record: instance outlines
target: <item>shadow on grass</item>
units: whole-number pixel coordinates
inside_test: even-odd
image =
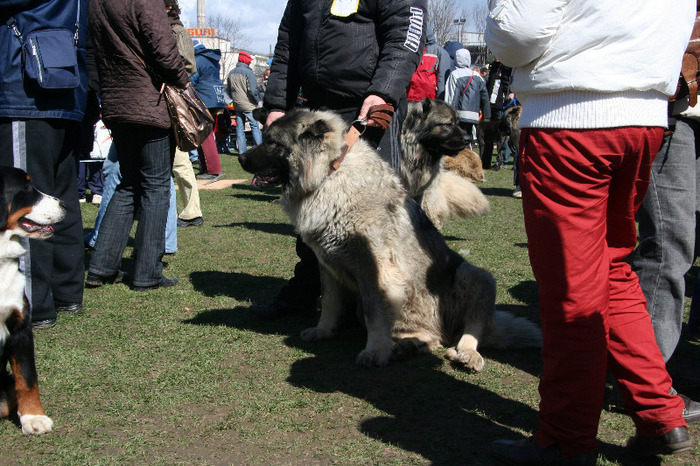
[[[530,406],[515,399],[507,398],[454,375],[439,356],[433,353],[424,353],[403,361],[396,361],[384,368],[364,368],[355,364],[355,358],[365,345],[366,332],[358,323],[347,323],[332,341],[304,342],[299,335],[302,330],[316,324],[318,316],[289,315],[273,320],[260,320],[251,315],[246,307],[239,306],[232,309],[215,309],[202,312],[182,323],[197,325],[220,325],[267,334],[286,334],[285,342],[287,346],[300,349],[313,356],[294,361],[290,366],[288,380],[290,384],[319,393],[339,392],[369,403],[383,414],[359,420],[356,428],[366,436],[420,455],[433,464],[455,464],[490,465],[494,463],[488,452],[488,443],[500,438],[515,439],[520,438],[514,429],[530,432],[537,430],[537,413]],[[534,374],[542,372],[538,350],[527,351],[484,350],[485,356]],[[599,455],[622,464],[661,464],[657,462],[635,462],[622,447],[599,442]],[[513,383],[504,379],[503,384]],[[249,296],[242,292],[241,298]]]
[[[487,196],[505,197],[512,198],[513,189],[502,188],[494,187],[488,188],[481,188],[482,193]]]
[[[283,286],[288,282],[284,279],[277,277],[263,277],[242,273],[214,271],[197,271],[190,274],[191,283],[195,290],[208,297],[221,296],[227,296],[240,301],[249,300],[254,303],[263,303],[272,300]]]
[[[508,289],[508,293],[515,299],[528,305],[536,307],[538,303],[538,294],[539,288],[535,280],[528,280],[519,282],[518,284]]]
[[[226,225],[220,225],[214,226],[215,228],[224,227],[232,228],[237,227],[242,227],[249,230],[253,230],[271,234],[277,234],[287,236],[296,236],[293,225],[286,223],[271,223],[249,222],[236,222]]]

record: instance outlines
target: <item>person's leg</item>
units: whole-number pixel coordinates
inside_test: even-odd
[[[183,208],[178,217],[184,220],[191,220],[195,218],[202,217],[199,192],[193,168],[187,153],[176,149],[173,165],[173,173],[179,189],[181,199],[183,204]]]
[[[484,170],[490,169],[492,164],[493,150],[495,142],[497,141],[498,133],[497,129],[498,121],[492,121],[488,122],[483,122],[480,124],[483,128],[483,147],[480,147],[480,154],[482,162],[482,166]]]
[[[204,169],[202,170],[202,174],[214,175],[218,175],[222,173],[221,165],[215,141],[214,133],[212,132],[207,138],[199,149],[204,157],[200,157],[200,163],[204,158]]]
[[[540,430],[534,435],[540,450],[557,444],[565,457],[588,453],[595,450],[598,421],[603,398],[606,368],[606,313],[609,290],[605,237],[606,232],[605,217],[608,180],[596,170],[595,153],[580,154],[561,147],[557,142],[566,140],[567,135],[551,130],[532,130],[521,152],[521,173],[524,215],[531,265],[539,286],[540,312],[544,337],[543,348],[544,372],[540,381]]]
[[[624,388],[640,434],[667,432],[682,423],[682,399],[669,395],[670,381],[658,349],[648,338],[652,333],[641,293],[635,293],[636,278],[621,260],[631,251],[635,241],[633,214],[636,201],[646,189],[643,176],[637,177],[641,153],[651,162],[650,143],[640,150],[641,128],[603,131],[568,131],[528,130],[521,153],[520,165],[526,228],[533,270],[540,286],[540,302],[544,339],[544,373],[540,383],[540,429],[535,436],[540,449],[557,443],[565,457],[593,451],[604,390],[606,359],[610,360],[611,368]]]
[[[115,126],[112,130],[113,141],[109,159],[113,153],[118,156],[120,181],[108,202],[102,202],[107,204],[104,215],[99,225],[99,233],[96,237],[94,248],[88,268],[89,274],[104,278],[115,277],[118,273],[119,265],[130,234],[139,204],[141,178],[140,173],[140,154],[143,143],[143,135],[139,125],[124,124]],[[166,218],[162,218],[163,228]]]
[[[165,233],[165,253],[170,254],[176,253],[178,249],[177,244],[177,202],[175,186],[171,176],[170,185],[170,190],[169,203]]]
[[[102,198],[95,221],[93,230],[86,235],[84,239],[85,243],[94,248],[96,240],[98,236],[100,226],[110,200],[121,180],[121,176],[119,162],[117,156],[116,146],[112,144],[109,151],[107,159],[103,162],[102,169],[104,180]]]
[[[245,133],[245,126],[244,113],[236,110],[236,139],[238,151],[239,155],[245,153],[247,149],[247,145]]]
[[[104,187],[104,183],[102,173],[102,161],[92,160],[84,164],[87,165],[87,185],[90,190],[93,197],[98,196],[102,196]]]
[[[262,141],[262,133],[258,121],[254,119],[252,111],[244,113],[245,117],[248,119],[252,134],[255,146],[261,145]]]
[[[78,196],[81,201],[86,198],[86,190],[87,168],[85,162],[78,162],[77,179],[77,186]]]
[[[62,120],[30,120],[12,121],[8,119],[0,119],[0,164],[20,168],[28,172],[36,189],[62,200],[67,210],[65,218],[54,226],[54,235],[46,240],[21,240],[28,253],[21,260],[20,266],[27,278],[25,291],[29,301],[34,322],[56,319],[56,302],[75,304],[83,303],[84,248],[82,242],[82,219],[78,200],[77,179],[77,158],[78,129],[75,123]]]
[[[143,128],[144,139],[140,151],[140,165],[139,176],[140,180],[139,199],[140,203],[139,220],[135,236],[136,255],[134,265],[133,286],[138,287],[148,287],[156,285],[163,279],[161,259],[165,251],[165,231],[169,206],[172,165],[171,145],[174,141],[170,131],[157,128]]]
[[[637,274],[644,293],[659,347],[666,362],[670,359],[679,341],[683,322],[685,289],[685,274],[690,268],[695,257],[696,199],[697,188],[696,151],[695,135],[698,128],[697,123],[690,123],[679,119],[674,133],[666,138],[652,166],[649,190],[637,215],[639,226],[639,244],[630,257],[632,268]]]
[[[610,370],[615,377],[639,435],[646,437],[657,437],[677,427],[686,426],[682,414],[684,404],[681,398],[671,394],[671,380],[661,353],[658,347],[642,290],[637,276],[625,260],[635,247],[637,240],[634,217],[647,192],[652,163],[661,141],[662,128],[621,128],[616,130],[618,139],[613,140],[628,151],[616,165],[610,184],[607,218],[607,241],[610,264],[610,296],[608,316],[609,337],[608,342],[608,361]]]

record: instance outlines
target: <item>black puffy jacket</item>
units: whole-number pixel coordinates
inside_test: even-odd
[[[265,107],[269,109],[285,110],[293,107],[301,87],[304,97],[316,105],[323,104],[335,109],[359,106],[367,95],[375,94],[396,105],[405,94],[407,86],[419,62],[425,41],[422,31],[427,19],[426,0],[359,0],[358,11],[346,17],[335,16],[330,12],[333,0],[289,0],[278,33],[278,39],[264,100]]]

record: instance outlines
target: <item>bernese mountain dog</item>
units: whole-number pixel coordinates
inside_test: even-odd
[[[37,190],[32,184],[27,173],[17,168],[0,166],[0,418],[11,416],[16,411],[24,434],[37,434],[51,431],[54,423],[45,413],[39,395],[30,310],[25,294],[25,277],[19,269],[19,258],[27,252],[20,242],[20,237],[39,239],[49,238],[53,233],[52,225],[64,219],[66,210],[62,202]]]

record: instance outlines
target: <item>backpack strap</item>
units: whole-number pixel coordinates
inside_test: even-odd
[[[469,79],[467,84],[463,90],[460,95],[464,95],[464,94],[468,88],[474,76],[474,72],[472,72],[472,74],[470,78]]]

